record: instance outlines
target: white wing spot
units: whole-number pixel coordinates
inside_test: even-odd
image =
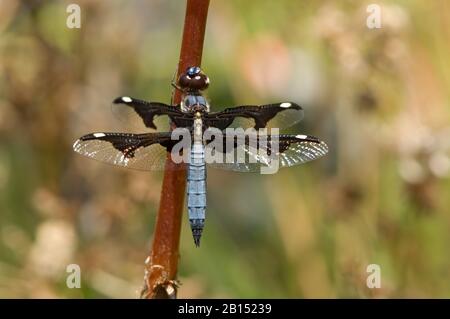
[[[286,102],[283,103],[282,104],[281,102],[280,107],[284,108],[288,108],[292,106],[292,103]]]
[[[296,138],[301,139],[305,139],[308,137],[305,135],[296,135]]]
[[[104,133],[94,133],[93,136],[97,138],[100,138],[106,136]]]
[[[129,97],[125,96],[121,98],[123,102],[127,103],[132,102],[132,99]]]
[[[195,80],[200,80],[201,78],[198,74],[196,77],[195,75]]]

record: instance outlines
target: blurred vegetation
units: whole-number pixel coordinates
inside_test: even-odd
[[[208,170],[208,218],[201,249],[194,248],[186,217],[183,224],[180,263],[181,297],[365,297],[450,297],[450,179],[450,15],[449,1],[377,1],[382,7],[382,29],[367,29],[366,24],[368,1],[231,1],[212,1],[208,20],[203,67],[212,80],[208,95],[215,110],[239,104],[261,104],[292,99],[305,107],[305,118],[294,131],[319,136],[330,145],[330,154],[321,160],[266,176]],[[137,297],[143,280],[143,265],[151,242],[162,179],[161,172],[145,173],[108,166],[79,156],[72,151],[72,142],[82,134],[100,130],[127,131],[110,113],[112,98],[124,94],[149,100],[170,102],[170,82],[177,64],[184,13],[184,1],[123,1],[78,0],[82,13],[82,29],[66,28],[66,6],[73,1],[30,1],[8,0],[0,3],[0,297],[116,298]],[[82,289],[66,288],[66,264],[79,264],[82,271]],[[366,267],[370,264],[381,265],[382,289],[366,288]]]

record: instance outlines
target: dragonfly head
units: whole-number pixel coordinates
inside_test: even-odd
[[[188,68],[185,72],[181,74],[178,80],[178,84],[180,88],[184,91],[189,92],[201,91],[207,89],[209,85],[209,79],[206,74],[203,73],[200,67],[196,66],[193,66]]]

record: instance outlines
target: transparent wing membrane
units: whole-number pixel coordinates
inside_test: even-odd
[[[164,170],[168,152],[176,141],[172,141],[170,137],[170,132],[165,133],[153,133],[141,134],[119,133],[94,133],[83,136],[74,143],[73,147],[76,152],[80,154],[99,161],[114,165],[140,170]],[[171,169],[181,169],[184,167],[171,165]]]
[[[215,168],[243,172],[258,172],[264,167],[269,168],[273,160],[278,161],[280,167],[288,167],[314,160],[323,156],[328,152],[328,146],[322,141],[312,136],[300,135],[283,135],[273,136],[268,140],[261,141],[261,135],[257,135],[252,138],[247,139],[242,143],[236,142],[231,149],[225,147],[226,137],[224,137],[222,152],[222,163],[210,163],[209,165]],[[209,143],[206,147],[206,154],[214,153],[214,149],[215,145]],[[279,143],[276,147],[274,143]],[[231,158],[234,162],[229,162]]]

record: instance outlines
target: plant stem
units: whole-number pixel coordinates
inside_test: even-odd
[[[168,154],[162,187],[159,211],[157,217],[151,253],[146,262],[146,272],[144,282],[144,287],[141,293],[141,298],[151,299],[164,298],[176,298],[177,290],[176,280],[179,254],[179,245],[186,184],[186,169],[174,170],[174,165],[185,165],[173,163]],[[190,66],[200,66],[202,54],[206,23],[209,4],[209,0],[187,0],[184,28],[177,74],[176,78]],[[181,101],[181,92],[175,89],[172,101],[177,106]]]

